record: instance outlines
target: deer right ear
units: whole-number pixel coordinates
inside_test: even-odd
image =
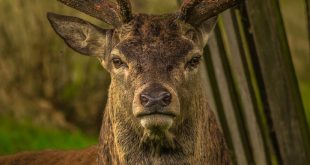
[[[178,18],[180,20],[190,24],[194,27],[198,29],[200,33],[201,43],[204,47],[208,40],[210,32],[211,32],[215,25],[217,20],[217,15],[229,8],[230,8],[236,5],[241,2],[238,0],[183,0]]]
[[[108,41],[106,38],[107,33],[109,30],[102,29],[88,22],[78,18],[74,17],[60,15],[52,13],[48,13],[47,16],[53,28],[56,32],[68,45],[70,47],[76,51],[84,55],[99,57],[103,57],[106,52]]]
[[[202,46],[204,47],[207,43],[211,33],[215,26],[217,22],[217,16],[213,17],[203,22],[199,25],[196,27],[200,34],[201,42]]]

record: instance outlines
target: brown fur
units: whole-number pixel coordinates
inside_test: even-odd
[[[0,164],[3,165],[57,165],[62,165],[60,164],[67,165],[96,165],[97,163],[97,147],[94,146],[87,149],[82,150],[70,151],[53,151],[29,152],[24,152],[13,155],[0,157]]]
[[[142,14],[135,15],[131,21],[115,29],[102,29],[78,18],[49,14],[48,17],[54,29],[66,42],[73,49],[85,55],[89,55],[98,57],[104,68],[111,73],[111,82],[108,101],[105,111],[100,135],[98,148],[92,148],[79,151],[57,152],[26,153],[8,157],[0,158],[0,164],[4,162],[8,164],[39,164],[47,162],[51,164],[95,164],[98,156],[98,164],[108,165],[113,164],[145,165],[152,164],[156,165],[163,164],[204,164],[215,165],[230,164],[229,156],[222,133],[221,133],[213,113],[208,106],[204,87],[201,80],[199,68],[192,60],[197,57],[201,57],[203,48],[216,19],[213,18],[196,27],[176,19],[177,14],[171,14],[158,16]],[[143,126],[141,118],[135,114],[151,110],[142,105],[139,96],[145,90],[155,91],[161,88],[165,89],[172,95],[171,102],[168,106],[154,109],[175,114],[173,118],[169,117],[172,125],[160,127],[161,122],[166,123],[168,117],[161,116],[153,120],[149,119],[144,121],[151,123],[152,127]],[[115,58],[119,59],[118,63],[112,62]]]

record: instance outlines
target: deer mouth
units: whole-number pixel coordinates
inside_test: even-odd
[[[172,125],[174,121],[174,119],[177,115],[176,113],[168,111],[157,111],[159,110],[149,111],[145,110],[145,111],[139,113],[135,116],[140,120],[140,123],[145,129],[150,130],[168,130]]]
[[[147,112],[142,112],[136,115],[138,116],[135,117],[140,118],[141,118],[153,115],[164,116],[168,116],[172,118],[176,117],[177,115],[175,113],[171,112],[167,112],[155,111],[151,112],[149,111],[145,111]]]

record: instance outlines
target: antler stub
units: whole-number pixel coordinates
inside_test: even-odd
[[[64,4],[87,14],[91,16],[99,19],[105,22],[114,26],[115,27],[119,27],[123,23],[127,23],[132,19],[131,6],[129,1],[127,0],[117,0],[118,4],[118,5],[108,0],[57,0]]]
[[[215,16],[227,9],[232,7],[236,5],[241,1],[239,0],[184,0],[183,4],[182,4],[179,16],[179,19],[193,25],[198,25],[203,22],[203,21]]]

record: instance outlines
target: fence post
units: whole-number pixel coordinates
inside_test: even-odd
[[[247,13],[250,23],[249,32],[253,37],[257,56],[253,58],[258,60],[256,62],[260,75],[260,80],[264,89],[259,89],[264,93],[263,96],[264,107],[266,115],[270,117],[269,123],[268,123],[275,137],[275,146],[277,146],[280,154],[280,164],[291,164],[302,165],[310,162],[309,135],[308,129],[297,81],[291,57],[280,11],[278,1],[276,0],[247,0],[245,2]]]

